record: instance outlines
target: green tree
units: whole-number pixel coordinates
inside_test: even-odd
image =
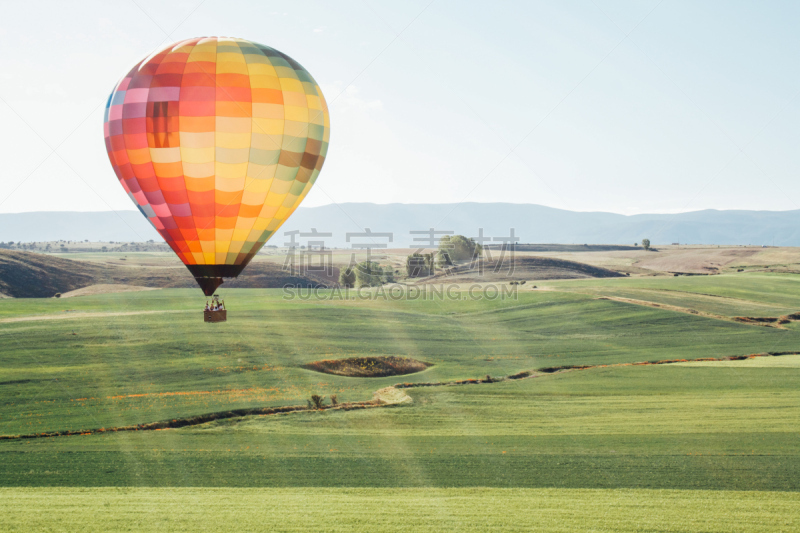
[[[340,269],[339,280],[339,284],[344,287],[351,288],[355,287],[356,277],[355,272],[350,267],[345,269]]]
[[[648,239],[643,239],[642,241],[642,245],[646,251],[650,249],[650,240]]]
[[[390,266],[386,266],[383,270],[383,274],[384,282],[387,283],[393,283],[395,282],[394,271],[392,267]]]
[[[433,266],[433,254],[429,254],[413,253],[407,257],[406,264],[406,268],[407,276],[412,278],[417,277],[425,277],[432,274]]]
[[[451,265],[453,261],[459,261],[470,260],[482,254],[482,246],[473,240],[462,235],[455,235],[453,236],[446,236],[441,239],[439,245],[439,252],[448,255]]]
[[[368,287],[379,286],[384,283],[384,273],[382,268],[377,262],[371,261],[363,261],[354,267],[355,279],[355,287]]]

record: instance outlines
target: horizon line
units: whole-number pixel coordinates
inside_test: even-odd
[[[377,202],[336,202],[312,206],[298,206],[297,209],[313,209],[325,207],[357,204],[364,205],[389,206],[393,205],[412,206],[428,206],[443,205],[447,206],[460,205],[501,205],[532,206],[574,213],[597,213],[610,214],[628,217],[646,215],[676,215],[701,212],[705,211],[730,212],[736,211],[743,212],[788,213],[800,210],[800,209],[777,210],[761,209],[726,208],[725,209],[709,208],[680,211],[652,211],[633,213],[622,213],[614,211],[592,210],[575,210],[549,206],[542,204],[504,201],[492,202],[483,202],[471,201],[469,202],[422,202],[416,203],[394,202],[381,203]],[[42,213],[110,213],[131,212],[140,213],[133,205],[130,209],[124,209],[88,210],[84,211],[76,210],[45,210],[10,212],[0,212],[0,216]]]

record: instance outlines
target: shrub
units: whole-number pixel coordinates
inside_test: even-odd
[[[393,283],[395,280],[392,266],[382,267],[376,262],[372,261],[364,261],[339,272],[339,285],[346,287],[371,287],[383,285],[385,283]]]
[[[354,271],[350,268],[340,270],[339,278],[339,284],[344,287],[353,288],[355,284],[356,279],[356,275]]]
[[[369,261],[363,261],[354,267],[355,281],[355,287],[368,287],[379,286],[384,283],[384,279],[383,270],[377,262]]]
[[[432,274],[434,261],[433,254],[429,254],[413,253],[407,257],[406,264],[407,277],[425,277]]]
[[[338,403],[338,399],[337,395],[333,394],[331,395],[330,396],[331,403],[333,406],[337,406],[339,402]]]
[[[56,298],[60,298],[62,296],[60,292],[59,293],[55,293],[54,297]]]
[[[319,409],[323,409],[324,407],[324,397],[314,394],[316,395],[312,395],[311,400],[316,408]]]
[[[440,249],[435,255],[435,264],[441,268],[443,268],[453,265],[450,255],[446,252]]]

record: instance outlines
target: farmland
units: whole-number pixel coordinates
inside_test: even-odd
[[[538,531],[566,533],[576,531],[714,531],[757,532],[790,531],[797,527],[796,508],[800,502],[797,493],[642,490],[542,489],[366,489],[163,489],[26,489],[0,490],[0,496],[9,508],[0,518],[0,525],[7,531],[47,530],[56,521],[59,531],[111,530],[118,531],[204,531],[226,530],[234,520],[238,531],[304,532],[309,531],[352,532],[390,531],[409,532],[448,531]],[[49,512],[40,513],[44,504]]]
[[[341,518],[328,530],[374,530],[381,527],[409,531],[453,529],[668,531],[714,530],[785,531],[796,528],[800,471],[800,365],[793,354],[738,361],[621,366],[630,362],[731,357],[757,353],[800,352],[800,325],[795,321],[769,327],[732,321],[735,316],[782,316],[800,311],[800,284],[791,273],[737,272],[715,276],[669,276],[571,280],[532,282],[506,297],[474,299],[464,290],[429,298],[344,297],[328,290],[292,296],[281,289],[229,289],[223,295],[230,310],[227,324],[203,324],[196,290],[176,289],[89,295],[66,299],[4,299],[0,304],[0,435],[116,427],[249,407],[304,405],[313,393],[346,401],[367,401],[375,390],[401,382],[445,382],[531,371],[533,377],[504,382],[408,388],[413,404],[353,411],[331,410],[233,418],[177,429],[0,441],[0,493],[13,509],[0,515],[0,530],[38,528],[37,506],[51,505],[65,529],[87,527],[75,522],[89,506],[111,509],[101,527],[141,529],[209,529],[227,513],[244,514],[242,529],[317,530],[333,511]],[[361,378],[319,373],[302,367],[314,361],[374,356],[408,357],[431,364],[426,370],[398,377]],[[627,299],[712,313],[718,318],[613,299]],[[537,368],[592,365],[590,369],[537,373]],[[187,517],[186,501],[197,509]]]

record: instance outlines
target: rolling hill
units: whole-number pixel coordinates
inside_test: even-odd
[[[94,285],[103,284],[165,288],[196,288],[195,280],[183,266],[170,267],[121,266],[67,259],[29,252],[0,250],[0,295],[17,298],[44,298]],[[318,286],[320,282],[305,276],[292,276],[281,270],[281,265],[264,262],[250,264],[245,274],[234,280],[226,281],[224,288],[261,288],[280,287],[285,285]]]
[[[429,278],[420,278],[418,283],[440,283],[444,280],[455,283],[468,283],[501,282],[520,280],[555,280],[622,277],[626,275],[617,271],[574,261],[548,257],[522,256],[517,255],[513,259],[486,261],[481,265],[462,264]]]

